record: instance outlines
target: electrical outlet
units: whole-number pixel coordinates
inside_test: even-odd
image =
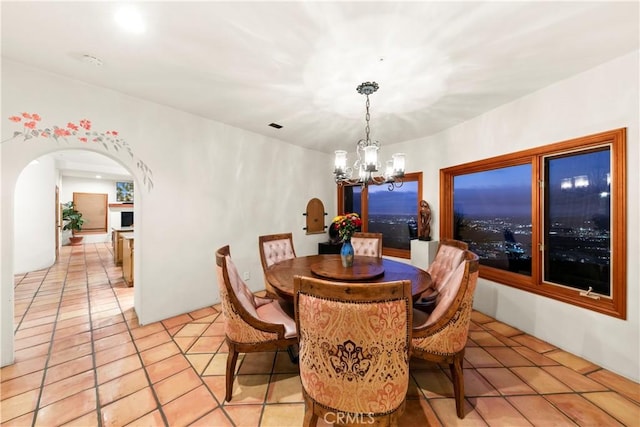
[[[243,280],[250,280],[250,273],[247,271],[246,270],[243,274]]]

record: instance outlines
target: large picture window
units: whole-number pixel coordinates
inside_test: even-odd
[[[454,181],[454,221],[453,238],[471,243],[470,249],[479,256],[481,265],[514,272],[531,276],[531,255],[532,249],[531,164],[519,165],[455,176]]]
[[[611,131],[441,170],[441,236],[464,241],[479,255],[481,277],[621,318],[626,318],[626,181],[626,129]]]
[[[410,173],[405,175],[402,186],[389,192],[387,185],[371,185],[364,189],[360,185],[348,186],[338,186],[338,213],[357,212],[363,220],[362,231],[371,232],[378,232],[383,234],[383,254],[403,258],[410,258],[411,238],[417,238],[416,232],[419,203],[419,197],[422,193],[422,173]]]

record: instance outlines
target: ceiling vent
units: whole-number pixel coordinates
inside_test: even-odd
[[[270,123],[269,126],[274,128],[277,129],[281,129],[283,126],[276,123]]]

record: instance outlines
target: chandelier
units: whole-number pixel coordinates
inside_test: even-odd
[[[370,118],[369,108],[370,106],[369,95],[377,91],[380,86],[375,82],[364,82],[357,87],[357,92],[366,96],[365,138],[358,141],[356,145],[356,151],[357,159],[352,167],[347,167],[347,151],[341,150],[335,151],[335,165],[334,170],[335,180],[338,185],[354,185],[359,184],[363,187],[373,184],[377,185],[388,184],[389,191],[402,186],[405,169],[405,157],[404,153],[393,154],[392,159],[386,161],[384,175],[377,174],[381,166],[378,160],[378,151],[380,147],[380,142],[370,140],[370,128],[369,124]],[[353,177],[355,171],[358,175]]]

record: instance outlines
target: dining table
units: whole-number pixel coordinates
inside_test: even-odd
[[[430,287],[432,282],[429,273],[422,269],[407,263],[384,258],[361,256],[355,256],[353,266],[343,267],[340,255],[329,254],[301,256],[274,263],[265,270],[265,278],[279,296],[283,299],[292,302],[294,293],[294,276],[301,276],[315,277],[330,281],[359,283],[360,282],[384,282],[404,280],[411,280],[412,294],[415,300]]]

